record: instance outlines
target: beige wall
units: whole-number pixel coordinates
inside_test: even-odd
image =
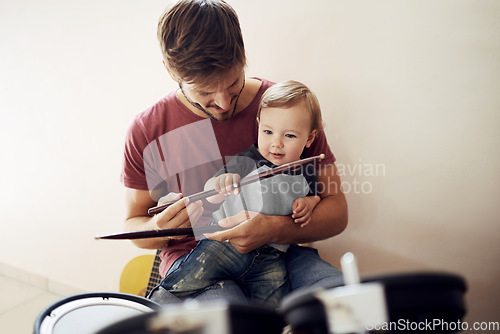
[[[303,81],[316,91],[323,109],[327,135],[341,168],[350,211],[350,227],[340,236],[317,244],[324,257],[337,265],[341,254],[351,250],[357,255],[362,274],[423,270],[442,270],[463,275],[468,280],[469,321],[499,321],[500,297],[499,241],[500,237],[499,180],[500,66],[500,2],[479,0],[419,1],[347,1],[232,0],[240,16],[249,59],[248,74],[275,80],[292,79]],[[96,234],[120,231],[124,208],[122,187],[119,181],[123,135],[131,117],[175,87],[163,69],[155,35],[155,23],[166,3],[162,1],[0,1],[0,143],[1,147],[0,200],[0,261],[88,291],[116,291],[122,267],[135,256],[149,252],[133,247],[129,241],[93,241]]]

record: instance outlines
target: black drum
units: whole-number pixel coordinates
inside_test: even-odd
[[[136,334],[159,333],[206,334],[277,334],[282,334],[284,323],[282,317],[277,311],[258,305],[237,305],[224,303],[187,301],[179,304],[165,306],[160,312],[141,315],[117,322],[101,330],[97,334]]]
[[[429,332],[450,333],[462,330],[457,326],[463,318],[466,312],[464,296],[467,288],[464,279],[454,274],[429,272],[431,273],[407,273],[366,277],[361,279],[361,283],[379,283],[383,285],[388,318],[388,322],[379,327],[366,329],[371,332],[386,332],[390,333],[403,332]],[[330,333],[328,322],[328,310],[323,303],[317,296],[323,291],[343,286],[343,281],[339,280],[338,284],[325,287],[313,287],[308,290],[298,291],[287,296],[280,306],[286,322],[290,324],[294,333]]]
[[[35,334],[92,334],[104,327],[118,321],[139,315],[154,312],[160,308],[158,304],[150,300],[138,296],[120,293],[85,293],[68,297],[54,303],[41,312],[35,321],[34,330]]]

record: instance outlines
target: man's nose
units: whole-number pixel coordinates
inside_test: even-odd
[[[217,93],[215,97],[215,104],[220,108],[224,110],[228,110],[230,108],[231,102],[231,97],[227,91],[223,91],[218,93]]]

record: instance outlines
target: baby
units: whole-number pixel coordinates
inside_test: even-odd
[[[212,178],[205,184],[205,189],[215,189],[220,193],[207,199],[212,203],[222,203],[220,209],[213,214],[213,224],[226,217],[232,216],[242,211],[257,212],[267,215],[291,215],[295,222],[305,227],[309,224],[313,210],[320,200],[317,194],[317,184],[316,165],[308,164],[286,173],[280,174],[239,188],[239,183],[244,177],[270,169],[293,161],[300,160],[302,152],[311,145],[322,126],[321,112],[317,98],[305,85],[295,81],[286,81],[275,84],[266,91],[262,97],[257,117],[258,127],[258,142],[237,155]],[[281,299],[289,290],[284,255],[289,245],[268,244],[246,254],[241,254],[229,243],[202,238],[194,249],[184,259],[179,267],[168,274],[161,284],[166,289],[180,298],[192,297],[217,283],[226,279],[235,280],[250,301],[261,303],[277,308]]]

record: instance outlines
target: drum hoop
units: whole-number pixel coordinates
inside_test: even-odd
[[[135,301],[113,297],[102,296],[102,297],[95,296],[93,297],[86,297],[70,301],[60,305],[55,308],[48,313],[43,320],[40,326],[40,333],[46,332],[51,333],[59,321],[67,314],[71,312],[84,307],[99,306],[116,306],[127,307],[145,313],[154,312],[155,310],[150,307]]]

